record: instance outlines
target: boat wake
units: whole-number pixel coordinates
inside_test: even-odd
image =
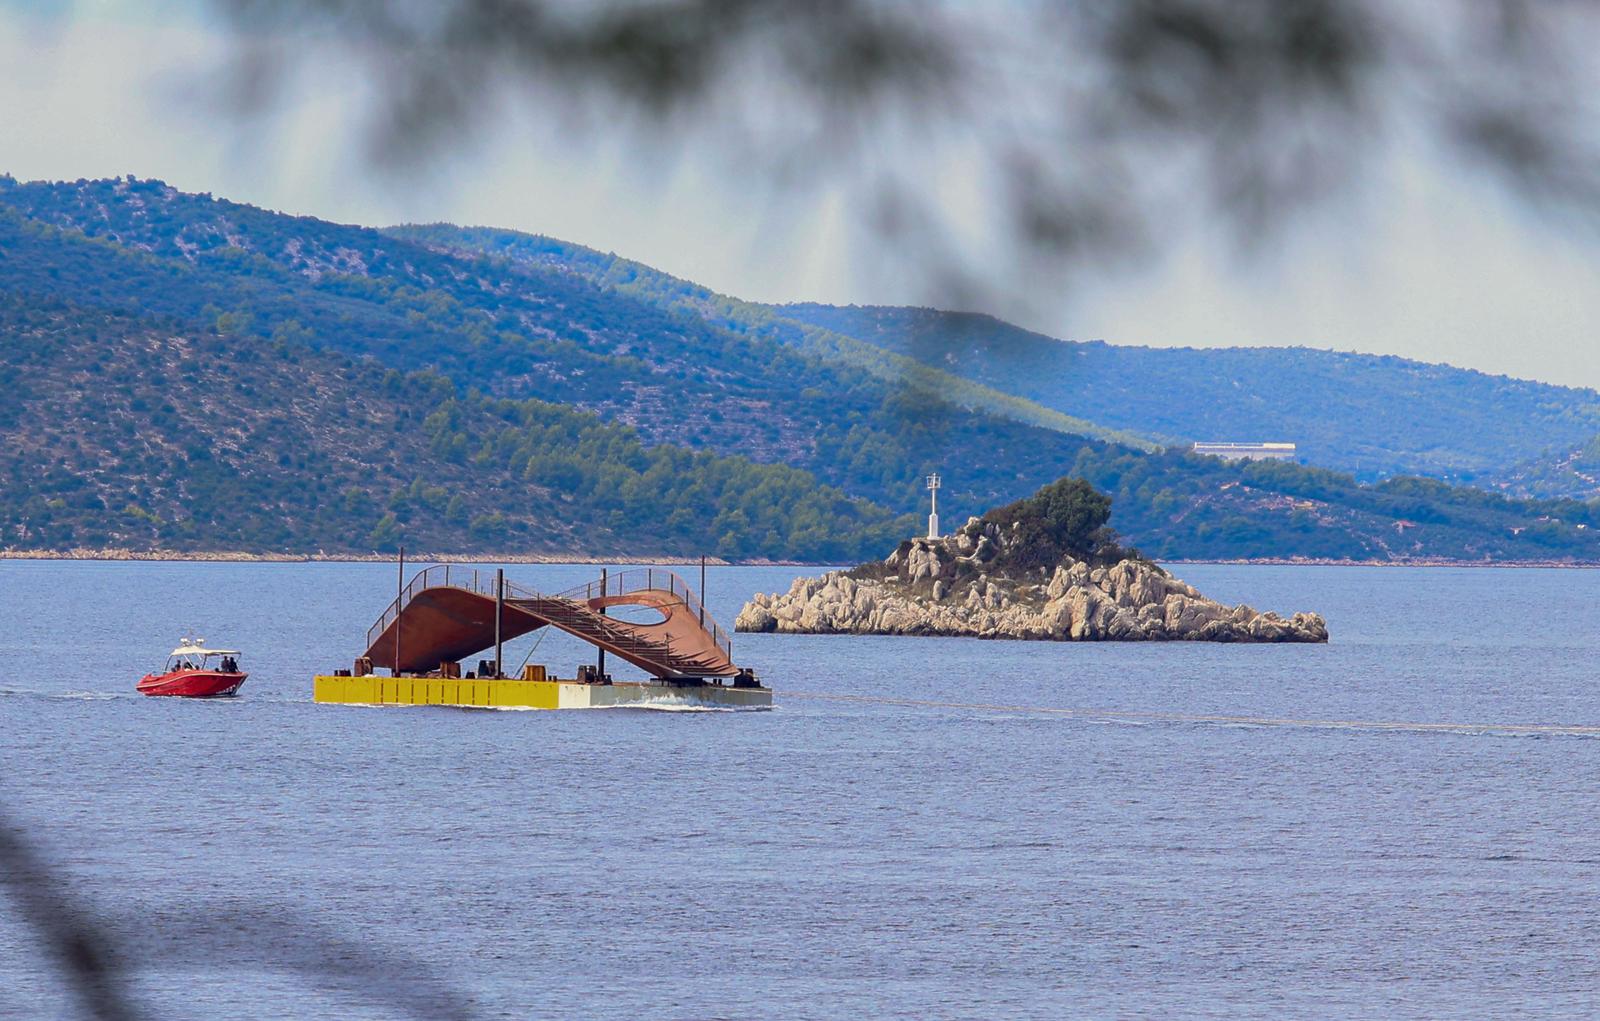
[[[37,689],[0,687],[0,697],[13,697],[28,698],[51,701],[103,701],[133,698],[133,693],[82,690],[68,691],[46,691]]]
[[[713,705],[675,700],[660,700],[639,702],[608,707],[615,709],[630,709],[657,712],[722,713],[755,712],[769,712],[773,707],[769,705],[759,706],[735,706]]]
[[[760,712],[771,711],[772,706],[732,706],[712,705],[679,699],[658,699],[660,700],[637,701],[614,705],[589,706],[586,710],[627,710],[653,712],[706,713]],[[460,708],[505,712],[548,712],[551,710],[530,706],[461,706]]]
[[[69,691],[67,692],[45,695],[51,697],[70,700],[87,701],[104,701],[130,698],[133,696],[127,693],[90,691]]]

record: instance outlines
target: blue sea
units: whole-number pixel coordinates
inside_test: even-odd
[[[1333,639],[1325,646],[1042,644],[950,639],[736,636],[733,650],[778,692],[772,712],[611,710],[561,713],[313,705],[311,675],[349,664],[394,591],[394,565],[39,562],[0,562],[0,821],[37,862],[0,888],[0,1018],[92,1017],[49,942],[76,925],[103,954],[105,990],[148,1018],[1440,1018],[1591,1017],[1600,1012],[1600,572],[1184,565],[1176,572],[1216,599],[1325,614]],[[132,687],[186,633],[241,649],[251,677],[235,701],[140,698]],[[800,568],[713,568],[707,605],[726,626],[749,593],[785,589]],[[548,662],[566,676],[589,652],[557,634],[513,644],[507,662]],[[589,566],[511,566],[509,578],[551,592],[591,578]]]

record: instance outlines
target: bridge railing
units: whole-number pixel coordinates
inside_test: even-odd
[[[456,587],[494,598],[495,571],[448,564],[430,566],[416,573],[367,633],[367,645],[369,649],[390,626],[416,594],[427,588],[440,587]],[[507,593],[511,591],[511,584],[507,581]]]
[[[695,592],[674,572],[659,568],[643,567],[626,569],[609,575],[604,579],[604,594],[600,579],[548,596],[509,581],[505,582],[505,597],[522,599],[555,598],[587,601],[599,598],[603,594],[615,595],[644,589],[665,590],[682,600],[689,612],[697,617],[716,645],[732,661],[731,640],[706,610]],[[416,573],[367,632],[367,648],[371,648],[419,592],[433,587],[451,587],[468,590],[491,598],[495,596],[495,571],[444,564],[428,567]]]
[[[603,595],[615,595],[647,589],[668,591],[682,601],[690,613],[697,617],[716,645],[732,661],[731,640],[705,608],[697,595],[678,574],[662,568],[636,567],[609,574],[604,580],[598,579],[558,593],[556,597],[587,601],[599,598]]]

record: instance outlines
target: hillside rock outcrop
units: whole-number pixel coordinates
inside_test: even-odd
[[[936,540],[916,539],[904,543],[884,561],[813,578],[798,578],[785,594],[757,594],[741,611],[734,626],[741,632],[963,636],[1036,640],[1110,641],[1325,642],[1329,636],[1323,618],[1317,613],[1297,613],[1287,618],[1244,605],[1228,606],[1207,598],[1154,564],[1134,556],[1099,566],[1072,557],[1028,572],[1002,567],[1016,531],[974,517],[954,535]]]

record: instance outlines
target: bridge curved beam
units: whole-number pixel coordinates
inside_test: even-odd
[[[506,642],[545,626],[558,628],[659,678],[731,677],[739,672],[727,651],[680,594],[664,589],[647,589],[586,599],[518,592],[504,600],[501,639]],[[430,672],[446,661],[459,661],[493,648],[495,636],[495,599],[472,588],[433,584],[410,594],[397,614],[371,643],[365,655],[378,667],[395,668],[395,629],[400,629],[399,669],[403,672]],[[638,623],[605,615],[605,609],[632,605],[650,608],[664,617],[660,622]]]
[[[669,590],[647,589],[589,599],[585,604],[594,612],[625,606],[643,606],[663,614],[663,621],[646,623],[609,618],[611,626],[622,632],[669,647],[676,656],[706,663],[708,667],[703,676],[733,676],[737,671],[728,655],[681,597]]]
[[[440,586],[421,590],[409,599],[397,621],[393,621],[371,645],[365,654],[376,667],[394,669],[395,628],[400,627],[400,670],[404,672],[426,672],[436,669],[442,662],[462,660],[493,647],[495,600],[467,589]],[[507,604],[502,623],[502,640],[509,641],[546,626],[549,622],[523,610],[515,610]]]

